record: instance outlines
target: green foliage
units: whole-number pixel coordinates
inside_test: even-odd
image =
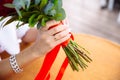
[[[57,10],[57,13],[54,17],[55,20],[59,21],[65,19],[66,15],[64,9],[62,8],[59,10]]]
[[[56,10],[58,10],[62,8],[62,0],[53,0]]]
[[[17,16],[12,16],[4,25],[4,26],[11,23],[12,22],[16,20],[17,20]]]
[[[29,20],[28,23],[29,21],[29,26],[31,27],[35,27],[34,26],[37,22],[37,18],[36,20],[37,14],[32,14],[34,15],[30,16]]]
[[[27,10],[29,8],[30,4],[31,1],[29,0],[13,0],[13,4],[12,5],[8,4],[10,5],[7,5],[7,7],[11,8],[11,6],[15,6],[14,7],[19,16],[19,17],[23,17],[22,16],[20,11],[21,9],[22,8]],[[5,5],[6,5],[6,4],[5,3]]]
[[[11,4],[7,3],[6,5],[5,3],[5,6],[11,8],[15,8],[16,12],[13,16],[16,15],[17,17],[18,18],[14,20],[18,20],[21,21],[25,24],[29,24],[30,27],[34,27],[37,24],[43,26],[45,26],[47,21],[52,20],[60,21],[64,19],[65,19],[66,15],[64,9],[62,7],[62,0],[13,0],[13,3]],[[14,21],[13,19],[11,20],[8,21],[10,22],[7,22],[7,24],[13,21]]]
[[[13,4],[9,3],[3,5],[6,7],[9,8],[15,8]]]
[[[39,4],[41,0],[35,0],[35,5],[38,5]]]
[[[43,17],[41,21],[41,25],[44,26],[46,25],[46,21],[48,21],[48,18],[47,17]]]
[[[47,15],[54,16],[56,14],[56,10],[54,8],[54,4],[50,1],[49,1],[44,10],[44,13]]]
[[[41,11],[42,11],[47,4],[48,2],[48,0],[41,0],[40,6],[39,7]]]

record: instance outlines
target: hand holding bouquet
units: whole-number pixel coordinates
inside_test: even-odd
[[[66,15],[64,9],[62,7],[62,0],[13,0],[12,4],[10,3],[9,3],[3,5],[12,9],[15,9],[15,11],[12,11],[14,12],[8,14],[7,16],[4,16],[0,19],[2,20],[7,17],[10,16],[10,19],[6,22],[5,22],[4,26],[12,22],[17,20],[21,22],[18,22],[17,27],[21,27],[20,26],[25,24],[29,24],[30,27],[34,27],[36,25],[39,30],[40,27],[44,27],[46,26],[46,22],[52,20],[60,21],[60,23],[58,25],[61,24],[63,24],[62,21],[63,20],[65,19]],[[89,66],[87,66],[86,62],[90,62],[92,61],[91,58],[90,58],[86,55],[90,53],[86,50],[86,49],[79,45],[75,42],[72,39],[72,37],[66,41],[65,42],[61,44],[69,60],[69,64],[71,65],[72,69],[78,71],[79,69],[79,65],[84,71],[84,69]],[[52,27],[48,29],[50,29],[57,26],[57,25],[54,25],[55,26],[50,26]]]

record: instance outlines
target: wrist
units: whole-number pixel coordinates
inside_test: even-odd
[[[32,53],[32,57],[37,58],[43,55],[41,55],[42,51],[41,53],[39,49],[41,48],[35,46],[38,46],[34,43],[33,43],[28,50]]]
[[[20,66],[20,68],[23,68],[24,66],[25,65],[32,62],[33,61],[39,57],[36,52],[33,51],[32,47],[29,47],[27,48],[22,51],[21,52],[20,54],[16,55],[16,60],[17,58],[18,63]],[[21,58],[22,58],[22,59],[21,60]]]

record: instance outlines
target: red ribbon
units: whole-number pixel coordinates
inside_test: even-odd
[[[35,79],[36,80],[49,80],[50,78],[50,72],[49,75],[48,73],[53,63],[55,60],[60,49],[60,46],[62,45],[64,48],[67,42],[68,44],[68,40],[64,42],[60,45],[56,46],[51,52],[47,53],[46,57],[45,58],[42,66],[40,70]],[[61,80],[65,70],[67,68],[68,62],[68,58],[66,57],[61,67],[57,76],[55,80]],[[74,39],[72,34],[71,37],[73,39]],[[48,74],[48,76],[46,75]],[[70,34],[71,34],[71,33],[70,32]],[[46,79],[46,77],[47,77],[47,78]]]
[[[46,78],[45,80],[50,80],[50,73],[49,73]]]
[[[66,57],[61,67],[57,76],[55,80],[61,80],[66,68],[67,68],[68,64],[68,58]]]
[[[35,79],[36,80],[45,80],[45,78],[47,75],[47,74],[49,71],[52,65],[56,58],[58,51],[59,53],[60,45],[56,46],[51,52],[47,53],[47,54],[45,58],[42,66],[38,74]]]

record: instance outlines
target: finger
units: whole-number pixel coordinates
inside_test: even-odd
[[[46,21],[46,26],[42,28],[45,30],[47,30],[52,26],[56,25],[60,23],[60,21],[51,20],[47,22]]]
[[[51,35],[54,35],[68,28],[66,25],[59,25],[49,30],[48,29],[48,33]]]
[[[57,40],[58,40],[64,37],[69,34],[70,30],[71,29],[67,29],[63,30],[63,31],[56,34],[55,34],[54,38]]]
[[[68,34],[68,35],[56,41],[55,42],[56,45],[58,45],[62,43],[70,38],[71,34]]]

